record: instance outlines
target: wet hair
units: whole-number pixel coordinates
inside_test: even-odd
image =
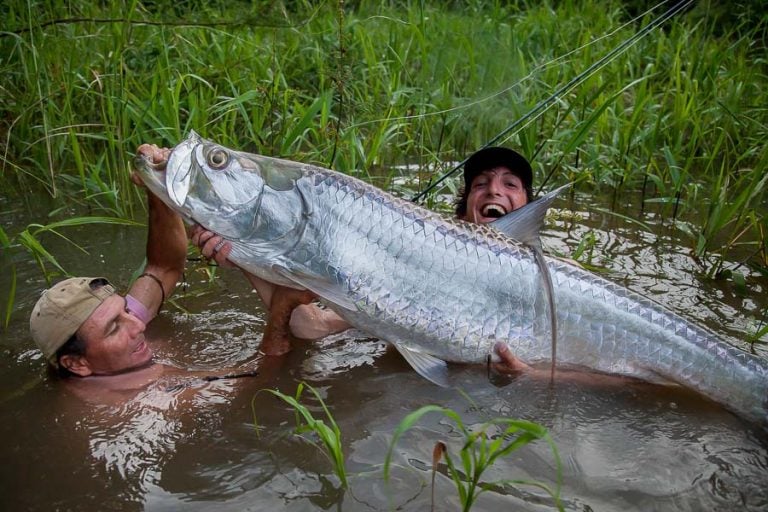
[[[84,356],[86,351],[86,342],[83,340],[75,333],[58,349],[55,355],[55,369],[58,376],[64,378],[74,376],[76,375],[61,364],[61,358],[66,355],[77,356]]]
[[[466,217],[467,210],[468,194],[469,190],[465,187],[461,187],[461,188],[455,202],[455,213],[456,217],[462,219]]]
[[[455,202],[455,213],[456,217],[462,219],[466,217],[468,200],[471,184],[470,187],[465,186],[461,188],[458,196]],[[532,186],[525,187],[527,203],[530,203],[534,201]]]

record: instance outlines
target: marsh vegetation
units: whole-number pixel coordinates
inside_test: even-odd
[[[562,2],[300,2],[132,2],[128,4],[10,1],[2,7],[0,126],[0,189],[20,201],[44,193],[55,199],[54,204],[81,205],[88,215],[131,218],[142,209],[141,198],[129,181],[132,153],[142,141],[174,146],[191,128],[228,146],[324,165],[348,173],[379,176],[398,164],[417,165],[421,171],[411,191],[424,189],[430,179],[491,140],[574,77],[661,16],[674,4]],[[623,194],[641,192],[641,208],[652,208],[688,237],[691,253],[707,278],[731,277],[748,288],[749,274],[768,268],[765,230],[767,91],[765,21],[756,3],[745,2],[738,10],[701,2],[679,13],[610,60],[578,86],[563,93],[537,116],[496,142],[518,147],[535,161],[536,181],[541,187],[574,181],[574,190],[609,190],[621,202]],[[0,233],[5,249],[19,247],[50,260],[31,240],[29,231]],[[740,269],[724,268],[725,259],[740,261]],[[55,265],[43,267],[48,274],[64,272]],[[51,221],[70,211],[53,210]]]

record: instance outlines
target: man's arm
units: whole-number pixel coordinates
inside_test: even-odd
[[[274,314],[276,308],[280,311],[279,316],[285,316],[285,307],[290,309],[289,329],[291,334],[297,338],[310,339],[317,339],[349,329],[350,325],[333,311],[320,308],[317,304],[307,304],[311,298],[307,292],[276,285],[266,281],[246,271],[241,269],[268,309]],[[199,247],[204,257],[214,259],[221,267],[236,267],[228,259],[231,249],[231,245],[216,234],[206,230],[200,226],[195,226],[192,232],[192,242]]]
[[[147,189],[148,207],[148,231],[146,251],[147,264],[141,277],[137,278],[128,293],[142,303],[147,309],[151,318],[157,315],[164,299],[172,294],[184,271],[187,247],[187,235],[182,218]],[[138,148],[138,153],[150,157],[155,164],[167,161],[168,149],[144,144]],[[133,180],[140,183],[140,179],[134,175]]]
[[[332,310],[320,308],[316,303],[308,303],[316,298],[311,292],[297,290],[273,284],[243,270],[244,274],[269,309],[273,310],[273,301],[280,300],[290,308],[289,328],[292,335],[302,339],[317,339],[349,329],[350,325]]]

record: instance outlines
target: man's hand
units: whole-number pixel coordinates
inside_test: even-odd
[[[157,170],[162,170],[165,168],[170,152],[170,148],[161,148],[154,144],[141,144],[137,150],[137,156],[141,156],[150,161],[155,166]],[[131,175],[131,180],[136,186],[143,187],[145,186],[139,173],[134,171]]]
[[[496,342],[493,347],[493,352],[501,361],[492,364],[490,355],[488,358],[488,378],[491,383],[498,387],[502,387],[509,384],[520,374],[524,372],[529,373],[536,371],[513,355],[512,351],[506,343],[502,342]]]
[[[191,231],[191,242],[198,247],[205,258],[212,259],[219,265],[223,267],[237,267],[227,259],[231,251],[231,244],[218,235],[196,224]]]
[[[182,275],[186,260],[187,236],[184,224],[180,216],[146,188],[138,173],[134,173],[130,176],[133,183],[146,190],[148,202],[148,228],[146,254],[147,262],[142,275],[132,285],[128,293],[141,302],[150,312],[153,317],[162,305],[163,299],[171,295]],[[163,169],[170,153],[169,149],[159,147],[153,144],[142,144],[137,150],[137,156],[145,159],[158,169]]]
[[[531,369],[531,367],[516,357],[514,355],[508,345],[502,342],[497,342],[494,346],[494,352],[498,355],[501,360],[499,363],[495,363],[494,367],[498,372],[509,374],[523,372]]]

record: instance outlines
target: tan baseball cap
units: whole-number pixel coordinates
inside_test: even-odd
[[[36,344],[41,350],[48,361],[55,363],[55,354],[69,339],[89,317],[102,302],[116,292],[115,288],[104,278],[78,277],[64,280],[45,290],[33,309],[30,319],[30,332]]]

